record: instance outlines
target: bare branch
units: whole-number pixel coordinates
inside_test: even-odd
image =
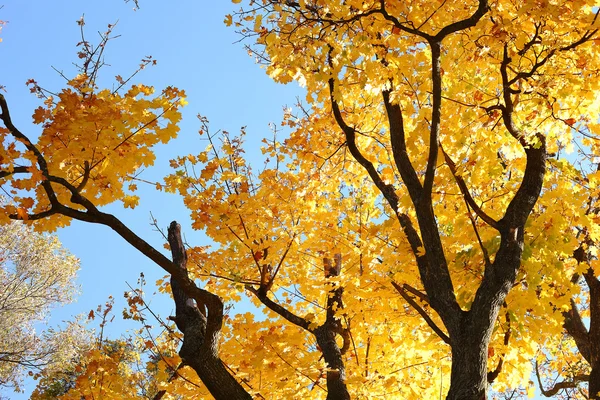
[[[253,294],[267,307],[284,318],[291,323],[308,331],[312,333],[312,329],[309,328],[310,323],[305,319],[296,315],[282,306],[268,298],[267,293],[261,293],[261,291],[249,285],[245,285],[246,289]]]
[[[417,303],[409,296],[404,287],[400,285],[393,281],[392,280],[392,285],[398,292],[421,316],[430,327],[446,344],[450,344],[450,339],[448,335],[442,331],[421,306]]]
[[[536,375],[540,390],[545,397],[552,397],[560,391],[564,389],[572,388],[576,388],[579,382],[589,381],[589,375],[575,375],[571,381],[562,381],[554,384],[552,388],[548,389],[549,390],[544,389],[539,372],[539,367],[536,359],[535,366]]]
[[[498,230],[499,229],[498,222],[485,213],[479,206],[472,197],[464,180],[458,173],[457,175],[456,165],[449,155],[448,155],[440,144],[440,148],[447,164],[452,174],[455,179],[464,198],[467,203],[475,213],[478,216],[485,222],[492,227]]]

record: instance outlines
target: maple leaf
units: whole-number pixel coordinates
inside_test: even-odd
[[[17,214],[19,219],[23,220],[27,220],[29,219],[29,215],[26,209],[21,207],[18,207],[16,211]]]

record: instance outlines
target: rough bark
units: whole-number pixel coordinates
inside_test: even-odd
[[[345,369],[340,348],[336,342],[336,334],[331,327],[325,324],[314,330],[314,335],[321,350],[327,366],[326,378],[328,394],[327,395],[327,400],[349,400],[350,396],[345,383],[346,377]]]
[[[342,287],[336,287],[332,284],[327,283],[332,286],[328,294],[326,309],[326,322],[313,331],[313,333],[322,352],[327,366],[327,374],[326,378],[328,391],[327,400],[349,400],[350,396],[346,384],[346,375],[344,362],[342,357],[343,352],[336,342],[336,336],[343,331],[339,318],[335,316],[335,310],[343,307],[342,299],[343,291]],[[325,258],[324,263],[325,278],[329,278],[337,276],[341,273],[341,255],[336,253],[333,265],[330,260]]]
[[[211,394],[218,400],[248,399],[252,398],[235,378],[228,371],[218,355],[218,344],[220,327],[223,316],[223,303],[216,295],[206,296],[206,302],[198,304],[183,290],[177,278],[171,277],[171,287],[176,306],[176,315],[174,319],[179,330],[184,334],[183,343],[179,352],[183,363],[194,369]],[[173,261],[186,277],[188,273],[187,268],[187,256],[181,236],[179,225],[173,220],[168,229],[168,238],[172,253]],[[215,324],[219,324],[219,329],[206,329]]]
[[[589,288],[590,308],[590,327],[588,335],[588,340],[590,351],[590,355],[589,360],[591,368],[589,383],[589,398],[596,400],[600,399],[600,281],[596,278],[592,269],[590,269],[583,275]]]
[[[454,332],[450,337],[451,341],[452,364],[451,373],[451,385],[447,397],[448,400],[481,400],[486,399],[487,388],[488,384],[487,375],[487,355],[489,339],[491,331],[487,324],[482,321],[474,320],[472,313],[464,313],[463,316],[461,326],[458,333]]]

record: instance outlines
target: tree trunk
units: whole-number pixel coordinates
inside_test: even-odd
[[[350,398],[345,382],[346,378],[345,367],[343,362],[341,350],[336,341],[336,334],[333,328],[329,324],[325,324],[314,330],[315,337],[324,357],[327,367],[327,373],[326,377],[328,394],[326,400],[349,400]]]
[[[487,356],[488,342],[483,340],[479,340],[470,335],[468,330],[464,330],[458,339],[452,338],[452,358],[451,381],[450,389],[446,398],[448,400],[485,400],[487,397]]]
[[[218,347],[220,332],[223,316],[223,303],[219,297],[202,289],[202,298],[195,301],[186,294],[182,287],[182,282],[171,275],[171,287],[176,306],[176,315],[174,319],[178,328],[183,334],[183,343],[179,352],[183,363],[194,369],[215,400],[249,400],[253,398],[230,373],[220,359],[218,353]],[[181,238],[180,227],[174,220],[168,228],[168,238],[174,263],[185,272],[184,276],[187,277],[187,255]]]
[[[589,400],[600,400],[600,363],[596,363],[597,364],[592,366],[591,372],[589,378]]]
[[[189,366],[193,368],[196,372],[213,397],[217,400],[251,400],[252,396],[246,392],[236,379],[231,375],[223,363],[220,358],[201,352],[187,362]]]

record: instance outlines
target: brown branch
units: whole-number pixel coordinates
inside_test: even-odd
[[[442,85],[441,62],[441,46],[439,41],[430,41],[431,55],[432,105],[432,117],[429,140],[429,151],[424,179],[423,188],[422,200],[431,203],[431,198],[433,183],[435,177],[439,147],[438,148],[441,119],[441,105]]]
[[[540,23],[535,22],[537,23],[534,23],[535,28],[535,32],[532,38],[526,43],[525,44],[522,49],[517,52],[518,55],[523,56],[524,56],[529,49],[535,44],[537,44],[541,43],[540,34],[540,29],[544,24],[540,22]]]
[[[82,181],[80,183],[77,187],[77,191],[80,192],[86,185],[88,181],[90,176],[91,168],[89,162],[85,160],[83,168],[84,172]]]
[[[39,150],[37,148],[26,136],[15,127],[11,119],[9,109],[5,97],[0,92],[0,109],[2,113],[0,116],[5,126],[18,141],[24,144],[27,149],[32,152],[35,157],[40,170],[45,178],[49,178],[49,172],[46,160]],[[45,191],[52,206],[58,205],[59,203],[55,193],[48,179],[44,179],[41,184]]]
[[[267,293],[263,293],[252,286],[246,284],[245,288],[250,292],[256,296],[265,306],[281,316],[288,321],[293,324],[310,332],[313,332],[313,330],[309,328],[310,323],[305,319],[296,315],[282,306],[268,298]]]
[[[501,355],[496,368],[492,371],[488,371],[487,376],[487,382],[491,384],[498,377],[502,370],[504,362],[504,358],[506,354],[505,350]],[[507,310],[505,315],[505,319],[507,323],[507,328],[504,334],[504,338],[503,343],[506,348],[509,344],[510,338],[512,333],[512,329],[510,323],[510,315]],[[506,303],[504,305],[506,308]]]
[[[388,202],[394,212],[398,213],[398,204],[399,200],[397,195],[393,186],[385,183],[377,171],[372,162],[367,159],[358,148],[356,142],[356,135],[357,131],[352,127],[348,126],[344,120],[337,101],[334,96],[335,82],[334,78],[329,78],[329,85],[331,104],[334,117],[337,123],[342,130],[346,138],[346,143],[349,150],[352,155],[356,160],[367,172],[376,186],[381,192]]]
[[[500,107],[504,124],[509,133],[522,145],[526,154],[527,161],[522,182],[517,192],[507,207],[504,217],[498,223],[499,228],[520,229],[524,225],[541,191],[544,176],[546,168],[546,161],[547,155],[545,143],[545,137],[538,132],[535,136],[539,143],[533,144],[528,143],[524,135],[516,126],[513,119],[514,105],[512,98],[514,91],[511,87],[511,82],[509,81],[507,68],[512,59],[508,56],[508,48],[505,44],[503,59],[500,67],[503,85],[503,93],[504,105]]]
[[[418,202],[423,191],[422,185],[409,157],[406,145],[405,135],[402,110],[399,104],[392,104],[390,100],[390,90],[384,90],[382,93],[382,98],[385,106],[389,124],[390,140],[395,163],[398,170],[403,181],[407,187],[411,199]]]
[[[429,299],[427,295],[419,290],[406,283],[405,282],[402,286],[403,289],[420,298],[423,302],[428,303],[429,303]]]
[[[448,335],[442,331],[421,306],[412,299],[408,294],[404,287],[392,281],[392,285],[398,292],[421,316],[430,327],[446,344],[450,344],[450,339]]]
[[[207,291],[197,288],[188,276],[187,265],[187,255],[181,235],[181,227],[173,220],[168,229],[168,239],[172,254],[173,262],[179,274],[171,277],[171,288],[176,306],[176,313],[175,322],[178,328],[184,334],[183,343],[179,352],[183,363],[193,368],[209,391],[217,400],[239,399],[250,400],[251,396],[228,370],[218,354],[221,327],[223,323],[224,309],[223,301],[217,296]],[[193,285],[201,295],[191,298],[184,289],[185,282]],[[185,279],[178,278],[183,275]]]
[[[488,0],[478,0],[478,7],[474,13],[469,17],[446,26],[437,33],[433,39],[438,42],[440,42],[447,36],[453,33],[464,30],[468,29],[475,26],[479,21],[487,12],[489,9]]]
[[[540,390],[545,397],[551,397],[557,394],[560,390],[572,388],[576,388],[579,382],[589,381],[589,375],[575,375],[571,381],[562,381],[554,384],[552,388],[548,389],[549,390],[544,389],[539,372],[539,367],[536,359],[535,366],[536,375]]]
[[[273,272],[269,280],[268,284],[269,288],[273,286],[274,281],[280,270],[282,265],[285,260],[290,249],[293,244],[296,237],[296,234],[294,234],[286,247],[286,248],[277,266]]]
[[[489,225],[494,228],[498,230],[498,222],[485,213],[474,200],[463,178],[457,173],[456,164],[446,152],[440,144],[440,148],[447,164],[464,198],[467,203],[480,218]]]
[[[470,220],[480,248],[483,254],[484,259],[486,268],[492,265],[487,248],[484,245],[478,230],[477,225],[475,218],[471,215],[471,209],[467,201],[463,198],[465,200],[465,204],[467,209],[467,215]]]
[[[571,308],[563,314],[564,319],[563,326],[567,332],[574,340],[578,350],[585,360],[589,363],[591,362],[591,344],[589,340],[588,331],[583,322],[580,314],[574,300],[571,298]]]
[[[3,178],[10,176],[14,174],[23,173],[29,173],[30,171],[29,167],[21,166],[17,166],[12,169],[12,171],[4,170],[0,170],[0,179]]]

